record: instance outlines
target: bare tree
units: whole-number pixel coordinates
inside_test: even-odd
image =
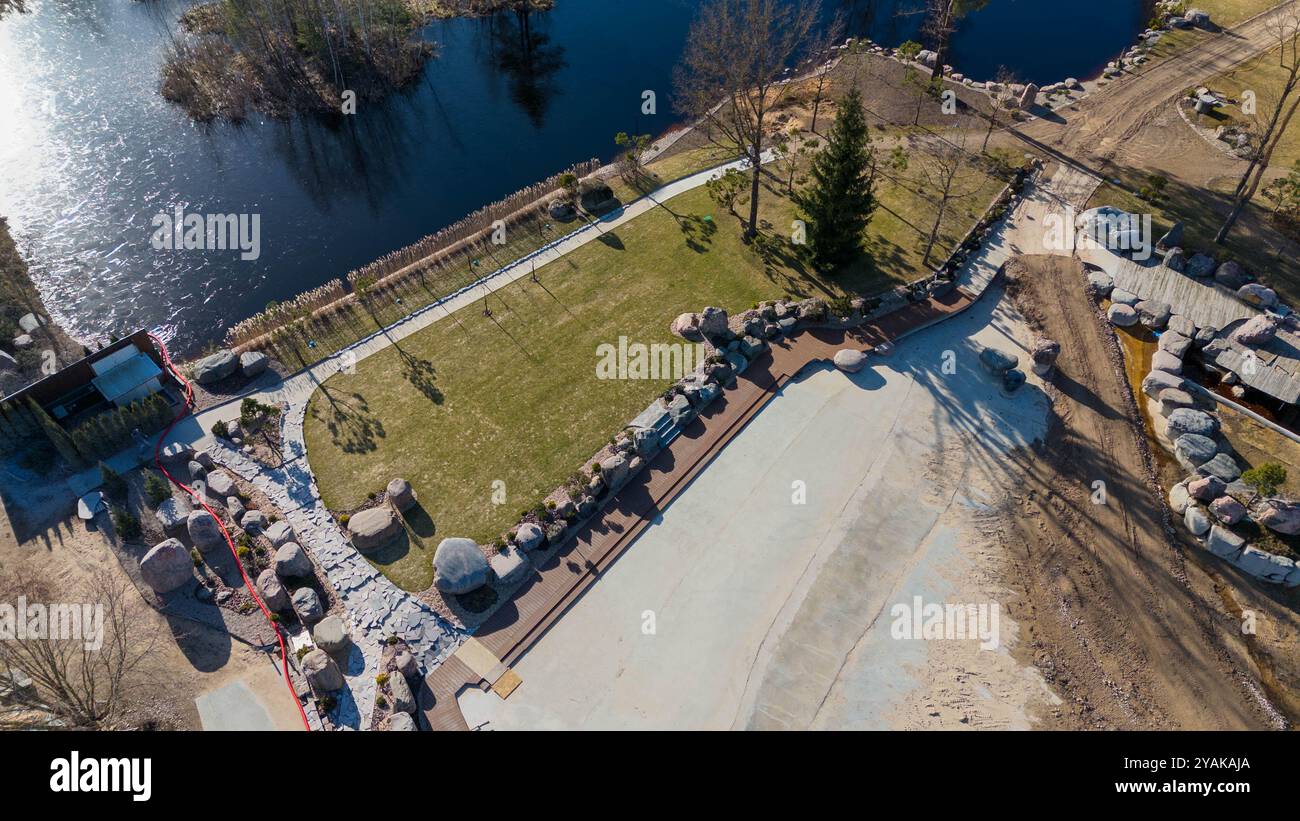
[[[814,43],[808,60],[814,65],[813,71],[816,81],[815,92],[810,131],[816,134],[819,110],[825,93],[825,87],[834,64],[833,57],[837,47],[843,39],[845,30],[845,21],[842,11],[837,11],[831,21],[824,27]]]
[[[956,29],[957,22],[962,16],[987,4],[988,0],[927,0],[925,12],[926,16],[922,28],[922,32],[932,45],[936,55],[936,61],[932,71],[932,76],[936,81],[943,76],[951,35]]]
[[[762,156],[770,113],[782,104],[793,85],[779,79],[794,63],[817,19],[817,4],[808,0],[709,0],[692,24],[683,58],[674,75],[679,109],[701,122],[701,131],[712,143],[745,156],[751,163],[750,215],[744,236],[751,238],[757,234]]]
[[[1252,148],[1247,165],[1234,191],[1232,209],[1215,237],[1215,244],[1223,244],[1242,213],[1257,191],[1268,168],[1271,156],[1284,135],[1300,102],[1300,96],[1295,93],[1300,86],[1300,12],[1293,8],[1278,12],[1269,22],[1270,31],[1277,43],[1278,65],[1285,77],[1276,92],[1261,94],[1257,91],[1257,98],[1268,97],[1270,115],[1266,120],[1255,120],[1250,127]]]
[[[989,140],[998,123],[998,117],[1002,107],[1002,93],[989,94],[991,108],[989,118],[989,125],[984,137],[981,149],[981,153],[987,152]],[[1000,66],[996,74],[996,82],[1003,88],[1009,88],[1016,80],[1014,73],[1004,66]]]
[[[971,181],[971,176],[963,173],[970,169],[969,158],[965,143],[966,138],[962,136],[950,139],[932,138],[918,151],[912,155],[920,160],[915,164],[919,172],[921,185],[919,193],[933,204],[935,210],[934,221],[928,235],[922,265],[928,265],[934,248],[938,241],[944,219],[953,204],[978,192],[981,187],[980,183]]]
[[[6,635],[0,642],[0,671],[11,679],[30,679],[30,686],[11,688],[4,706],[0,706],[0,724],[24,725],[33,713],[52,715],[69,727],[110,729],[121,715],[129,692],[142,682],[144,664],[154,648],[154,634],[139,619],[136,611],[144,605],[124,579],[107,571],[97,571],[77,595],[83,602],[61,604],[58,611],[48,605],[56,600],[47,584],[19,572],[0,582],[4,602],[43,606],[46,620],[45,636],[18,639]],[[88,630],[82,603],[96,607],[102,614],[102,635],[96,643]],[[81,630],[68,630],[72,623],[80,624]],[[18,619],[28,619],[28,613],[16,613]]]

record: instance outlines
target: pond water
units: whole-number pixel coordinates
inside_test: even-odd
[[[587,158],[612,156],[614,132],[661,133],[676,121],[671,108],[671,75],[696,6],[695,0],[558,0],[553,12],[533,16],[529,41],[511,17],[433,22],[422,32],[439,50],[414,86],[332,127],[307,117],[281,122],[253,118],[243,125],[198,126],[157,94],[159,63],[177,17],[191,3],[180,0],[33,0],[29,13],[0,20],[0,215],[6,215],[52,311],[67,327],[84,336],[169,325],[183,353],[220,338],[227,325],[401,247],[502,196]],[[1039,83],[1092,74],[1132,42],[1149,16],[1150,0],[1101,0],[1067,5],[1057,0],[993,0],[964,19],[953,41],[950,63],[972,77],[991,78],[1001,64]],[[249,261],[232,252],[154,251],[152,218],[179,208],[188,213],[260,215],[260,256]],[[851,31],[892,45],[917,35],[920,0],[843,0]],[[641,94],[648,88],[659,94],[658,114],[641,114]]]

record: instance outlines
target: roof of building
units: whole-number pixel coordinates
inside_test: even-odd
[[[99,376],[94,377],[91,381],[104,397],[109,401],[114,401],[162,374],[161,368],[145,353],[137,352]]]
[[[1300,335],[1283,323],[1278,329],[1274,338],[1265,344],[1253,347],[1244,345],[1232,339],[1231,334],[1235,327],[1227,328],[1203,350],[1203,356],[1216,365],[1236,373],[1242,383],[1269,396],[1291,404],[1300,403]],[[1247,367],[1247,354],[1253,350],[1255,357],[1254,365]]]

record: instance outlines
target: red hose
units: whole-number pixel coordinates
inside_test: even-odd
[[[171,475],[163,465],[160,454],[163,443],[178,422],[188,414],[193,407],[193,386],[173,364],[165,344],[151,332],[149,336],[159,350],[166,368],[185,389],[185,399],[184,406],[163,432],[155,446],[154,459],[156,466],[172,483],[186,492],[215,519],[230,550],[248,591],[275,631],[281,649],[284,680],[298,709],[305,729],[310,732],[311,728],[290,676],[286,646],[283,634],[277,621],[271,618],[271,613],[258,594],[256,588],[245,571],[235,546],[219,515],[191,488]]]

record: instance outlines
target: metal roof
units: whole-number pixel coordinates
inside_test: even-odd
[[[91,381],[107,400],[113,401],[129,393],[152,379],[161,376],[162,370],[147,354],[137,353]]]

